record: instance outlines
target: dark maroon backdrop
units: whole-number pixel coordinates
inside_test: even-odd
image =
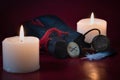
[[[120,23],[120,11],[119,13],[120,4],[114,0],[0,0],[0,80],[120,80],[120,50]],[[80,60],[82,59],[76,58],[78,59],[73,59],[69,58],[64,60],[54,58],[51,56],[45,55],[41,55],[40,61],[41,67],[39,71],[31,73],[25,74],[11,74],[4,71],[3,72],[2,61],[2,49],[1,44],[3,39],[10,36],[14,36],[18,35],[20,26],[23,22],[41,15],[51,14],[59,16],[62,19],[70,26],[74,29],[76,29],[76,25],[77,21],[83,18],[85,18],[90,16],[91,12],[95,12],[94,13],[97,18],[105,19],[108,23],[107,30],[108,37],[110,38],[111,43],[111,47],[117,51],[118,55],[107,58],[102,60],[96,61]]]
[[[120,44],[120,40],[119,36],[120,32],[120,21],[119,6],[119,2],[115,2],[115,0],[111,1],[113,0],[4,0],[0,2],[0,24],[0,41],[1,41],[6,37],[11,36],[18,35],[19,31],[20,24],[25,21],[36,17],[39,16],[47,14],[51,14],[59,16],[62,19],[69,25],[75,29],[76,29],[76,25],[77,21],[83,18],[89,17],[92,11],[93,13],[94,11],[95,17],[107,20],[108,24],[107,29],[108,27],[107,32],[108,36],[110,39],[112,44]]]

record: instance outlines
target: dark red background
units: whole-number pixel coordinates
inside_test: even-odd
[[[18,35],[19,31],[20,24],[25,21],[31,19],[32,19],[38,16],[49,14],[57,15],[58,16],[62,19],[69,25],[75,29],[76,29],[76,25],[77,21],[83,18],[90,17],[91,12],[94,12],[95,16],[95,17],[99,18],[104,19],[108,22],[107,31],[108,36],[113,44],[116,43],[120,43],[120,37],[119,39],[120,29],[120,17],[119,6],[119,2],[117,2],[113,0],[2,0],[4,1],[0,2],[0,24],[1,22],[0,28],[1,26],[0,33],[0,41],[4,39],[5,37],[14,35]]]
[[[14,36],[18,35],[20,26],[23,22],[36,17],[48,14],[56,15],[60,17],[63,20],[70,26],[74,29],[76,29],[76,22],[83,18],[90,17],[91,12],[94,12],[95,16],[95,17],[99,18],[104,19],[108,22],[107,31],[108,36],[111,42],[111,46],[119,53],[120,53],[119,51],[120,47],[119,48],[120,42],[120,9],[119,11],[120,6],[119,2],[118,2],[114,0],[0,0],[0,49],[1,53],[0,55],[2,55],[1,44],[3,39],[10,36]],[[120,62],[119,64],[120,59],[120,55],[118,55],[115,57],[96,62],[82,61],[78,59],[69,59],[64,61],[62,60],[54,59],[53,57],[49,56],[42,56],[41,59],[41,71],[39,72],[28,74],[27,73],[25,77],[25,74],[18,76],[20,75],[11,74],[7,73],[2,70],[2,62],[1,60],[0,66],[0,70],[2,73],[2,80],[12,79],[17,80],[29,80],[37,79],[37,80],[41,79],[45,80],[52,79],[57,79],[59,78],[61,80],[74,79],[74,77],[79,80],[95,80],[90,78],[88,73],[86,74],[85,74],[87,67],[84,71],[83,67],[84,68],[83,64],[90,64],[97,65],[97,67],[100,71],[99,71],[102,77],[97,80],[103,79],[101,80],[119,80],[120,66]],[[101,71],[105,69],[106,73],[102,72]],[[65,69],[67,65],[67,69],[63,70],[64,67]],[[61,77],[59,76],[63,74],[64,76]],[[1,59],[3,58],[1,57],[0,57]],[[54,66],[58,65],[57,66],[57,67]],[[77,70],[79,69],[80,71]],[[56,72],[61,72],[59,73]],[[107,74],[107,78],[106,76]]]

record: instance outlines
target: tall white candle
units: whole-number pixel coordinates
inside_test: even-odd
[[[20,37],[17,36],[13,37],[5,38],[7,39],[3,40],[2,44],[3,52],[3,69],[8,72],[19,73],[25,73],[34,71],[39,69],[40,65],[39,67],[39,39],[35,37],[24,37],[24,33],[22,28],[20,32]]]
[[[94,18],[94,14],[92,12],[91,17],[92,18],[89,18],[83,19],[77,22],[77,32],[84,34],[88,31],[95,28],[100,30],[102,35],[106,35],[107,23],[106,21],[102,19]],[[94,30],[95,31],[92,31],[85,36],[86,37],[85,40],[86,42],[91,43],[93,38],[97,35],[98,35],[98,32]]]

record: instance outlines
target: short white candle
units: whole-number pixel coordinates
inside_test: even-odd
[[[95,28],[100,30],[102,35],[106,35],[107,23],[106,21],[102,19],[94,18],[94,14],[92,12],[91,17],[92,18],[89,18],[83,19],[77,22],[77,32],[84,34],[88,31]],[[95,29],[94,31],[92,31],[85,36],[86,37],[85,40],[86,42],[91,43],[93,38],[97,35],[98,35],[98,33]]]
[[[20,36],[19,38],[18,36],[6,38],[7,39],[3,40],[2,44],[3,54],[3,69],[8,72],[17,73],[23,73],[32,72],[38,70],[40,66],[39,65],[39,39],[35,37],[24,37],[23,27],[21,27]]]

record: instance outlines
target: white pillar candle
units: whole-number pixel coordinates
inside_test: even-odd
[[[3,52],[3,69],[8,72],[19,73],[23,73],[32,72],[38,70],[40,66],[39,65],[39,39],[35,37],[24,37],[24,33],[22,28],[21,27],[20,36],[19,38],[18,36],[6,38],[7,39],[3,40],[2,44]]]
[[[88,31],[92,29],[96,28],[100,30],[102,35],[106,35],[107,22],[106,21],[102,19],[94,18],[94,14],[92,12],[91,17],[92,18],[89,18],[83,19],[77,22],[77,32],[84,34]],[[85,42],[91,43],[93,38],[97,35],[98,35],[98,31],[94,31],[96,30],[92,31],[85,36],[86,38],[85,37]]]

